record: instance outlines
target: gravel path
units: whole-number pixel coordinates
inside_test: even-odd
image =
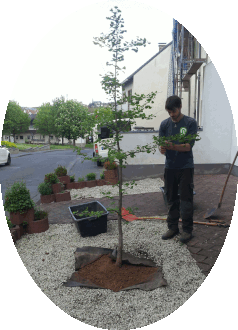
[[[165,278],[169,285],[149,292],[138,290],[115,292],[104,289],[91,289],[76,287],[70,288],[62,286],[62,283],[68,279],[74,271],[74,253],[77,247],[94,246],[115,249],[118,240],[117,229],[117,221],[108,221],[108,232],[94,237],[84,238],[80,237],[74,224],[51,225],[48,231],[38,234],[26,235],[16,242],[16,248],[26,268],[36,283],[46,295],[51,300],[60,308],[71,316],[85,323],[99,328],[123,330],[138,328],[154,323],[167,316],[185,303],[204,281],[205,277],[197,266],[195,261],[191,256],[186,246],[180,243],[177,237],[168,241],[163,241],[160,236],[167,228],[166,223],[161,221],[136,221],[129,223],[123,223],[124,243],[124,251],[144,258],[144,253],[158,265],[162,265]]]
[[[153,179],[149,178],[147,179],[139,180],[135,182],[135,184],[131,190],[131,185],[132,181],[129,181],[124,183],[122,188],[125,189],[124,194],[126,194],[130,195],[143,193],[154,192],[160,192],[160,191],[159,187],[163,187],[164,186],[164,182],[159,178]],[[108,186],[104,185],[106,186],[99,186],[92,188],[74,189],[70,190],[71,198],[71,200],[75,199],[92,197],[97,198],[101,198],[105,196],[101,192],[107,193],[105,192],[111,191],[110,196],[118,196],[118,187]]]

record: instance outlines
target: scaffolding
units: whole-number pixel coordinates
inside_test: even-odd
[[[177,20],[173,19],[172,42],[170,64],[169,71],[168,84],[168,88],[167,92],[168,96],[177,95],[182,98],[182,93],[188,92],[188,114],[190,117],[190,104],[191,99],[190,80],[193,75],[196,75],[196,79],[195,96],[197,103],[193,113],[195,118],[199,116],[200,92],[200,74],[199,70],[202,64],[206,62],[206,58],[201,58],[201,46],[193,35],[181,24]]]

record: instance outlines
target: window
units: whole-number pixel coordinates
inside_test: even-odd
[[[50,139],[53,139],[53,136],[50,136]]]
[[[18,136],[16,136],[16,139],[18,139]]]
[[[23,139],[23,136],[20,136],[20,139]]]

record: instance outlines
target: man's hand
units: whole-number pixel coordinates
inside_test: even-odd
[[[165,142],[166,144],[165,149],[170,150],[174,150],[174,148],[173,143],[166,140]]]
[[[159,149],[160,153],[164,155],[165,155],[166,152],[166,148],[162,146],[160,146]]]

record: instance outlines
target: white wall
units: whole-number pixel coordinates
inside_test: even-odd
[[[203,131],[200,132],[201,141],[197,142],[193,148],[195,164],[202,164],[209,163],[213,164],[220,163],[231,163],[231,154],[232,144],[235,148],[234,128],[234,123],[231,109],[224,87],[218,74],[212,62],[211,62],[206,65],[204,72],[204,84],[202,108],[202,121]]]
[[[161,121],[167,118],[167,113],[165,110],[165,102],[167,98],[167,89],[168,83],[169,65],[171,48],[171,44],[159,54],[139,71],[134,75],[132,84],[126,86],[125,91],[128,96],[128,90],[132,89],[132,94],[136,93],[139,94],[147,94],[158,91],[154,101],[152,105],[152,109],[145,110],[145,115],[153,114],[157,116],[151,120],[136,119],[136,126],[153,127],[158,131]]]
[[[158,135],[158,133],[154,133],[151,132],[147,133],[130,133],[124,134],[122,139],[120,143],[120,146],[123,151],[127,151],[134,150],[137,146],[138,145],[142,146],[148,144],[152,144],[153,142],[153,135],[159,136]],[[135,158],[128,157],[127,161],[129,165],[136,165],[141,164],[139,165],[154,164],[164,164],[165,162],[165,156],[162,155],[157,148],[156,152],[155,154],[149,153],[138,153]]]

